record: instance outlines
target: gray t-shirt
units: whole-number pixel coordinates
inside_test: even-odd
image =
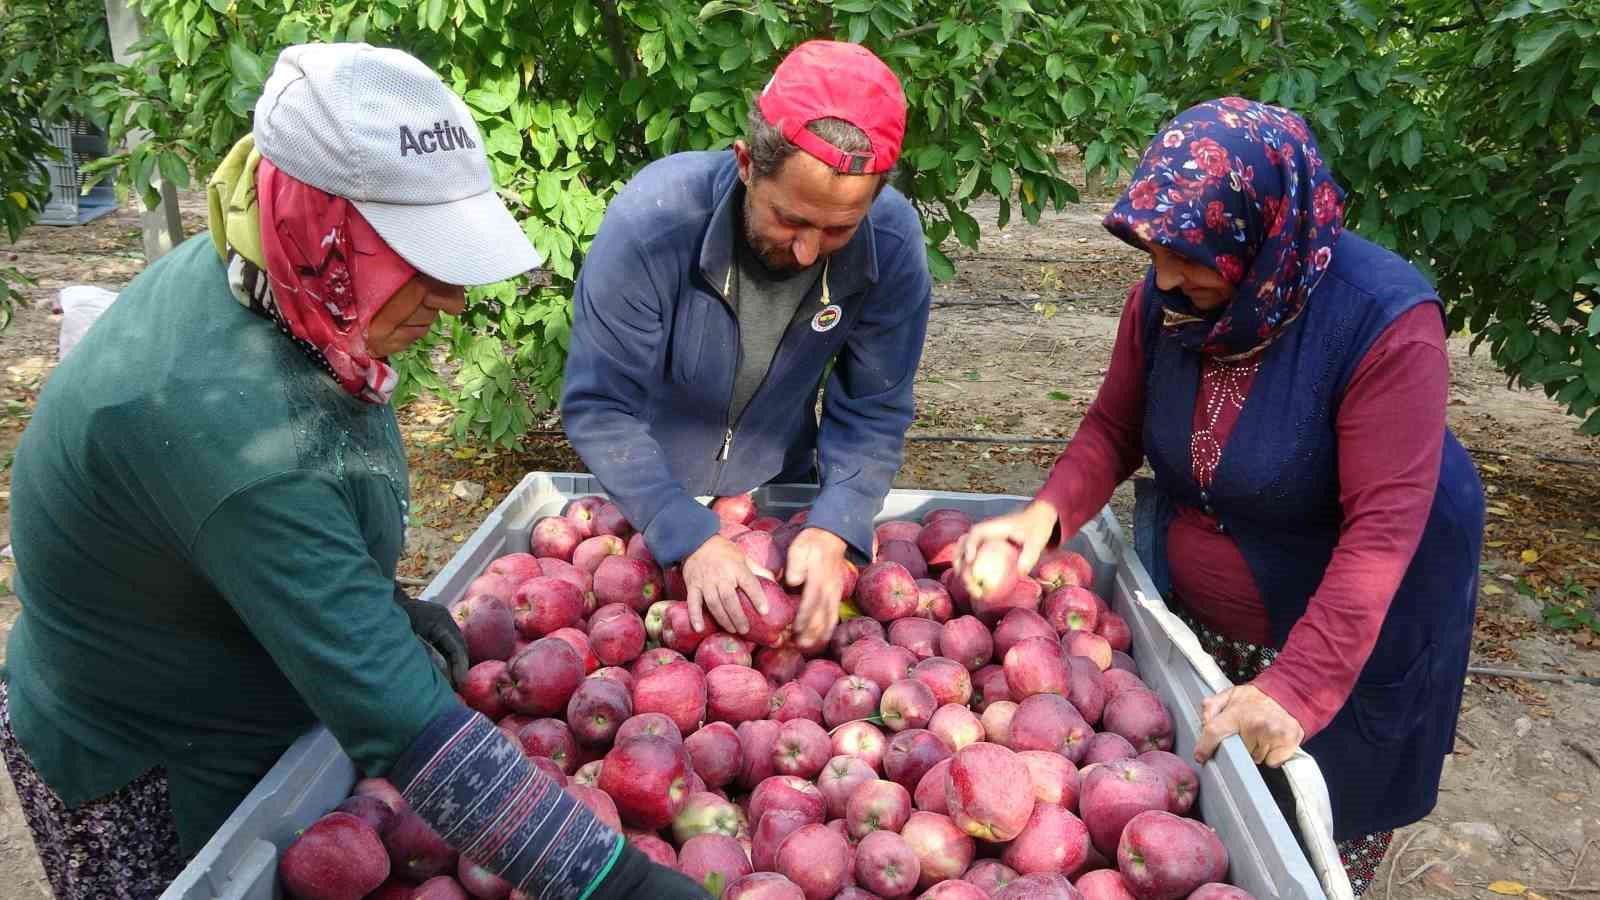
[[[796,273],[774,273],[768,270],[750,250],[741,235],[736,238],[736,262],[731,301],[739,322],[741,352],[729,413],[731,422],[738,418],[763,381],[783,336],[816,283],[821,266],[815,265]]]

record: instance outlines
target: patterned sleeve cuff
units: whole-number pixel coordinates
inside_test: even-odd
[[[622,845],[622,837],[599,821],[587,808],[527,761],[520,749],[486,718],[462,706],[454,706],[433,720],[397,763],[389,776],[416,814],[465,856],[534,897],[583,900],[613,865]]]

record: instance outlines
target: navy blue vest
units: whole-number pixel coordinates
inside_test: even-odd
[[[1143,439],[1155,480],[1139,492],[1135,533],[1140,555],[1164,595],[1171,595],[1166,552],[1166,531],[1179,504],[1208,510],[1237,542],[1267,608],[1275,646],[1281,646],[1323,577],[1339,537],[1342,519],[1335,420],[1345,386],[1374,341],[1396,318],[1419,303],[1438,303],[1428,282],[1403,259],[1347,231],[1341,238],[1330,270],[1318,284],[1299,319],[1267,350],[1209,489],[1202,492],[1192,475],[1190,441],[1199,377],[1199,357],[1160,334],[1161,305],[1147,283],[1144,330],[1148,386]],[[1330,789],[1337,841],[1420,821],[1435,805],[1444,756],[1452,750],[1473,627],[1484,512],[1482,485],[1464,448],[1446,432],[1437,491],[1423,536],[1350,698],[1327,728],[1304,745],[1317,760]]]

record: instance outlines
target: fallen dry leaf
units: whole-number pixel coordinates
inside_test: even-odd
[[[1520,555],[1521,561],[1525,564],[1531,564],[1535,563],[1540,559],[1540,555],[1538,551],[1530,548],[1522,551]]]
[[[1487,889],[1491,892],[1497,894],[1511,896],[1521,895],[1527,892],[1527,887],[1520,882],[1505,880],[1497,880],[1487,884]]]

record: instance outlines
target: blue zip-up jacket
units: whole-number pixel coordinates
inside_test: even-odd
[[[611,202],[577,280],[562,402],[563,427],[578,453],[664,566],[682,561],[718,530],[718,519],[696,496],[740,494],[766,483],[816,480],[821,486],[807,523],[841,536],[859,559],[870,555],[873,521],[901,463],[904,437],[914,415],[912,389],[926,330],[932,292],[920,222],[908,200],[886,186],[849,243],[825,261],[823,273],[780,341],[765,379],[736,422],[728,414],[741,350],[737,318],[728,298],[735,262],[734,243],[744,192],[732,152],[682,152],[647,165]],[[816,396],[826,373],[819,424]]]

